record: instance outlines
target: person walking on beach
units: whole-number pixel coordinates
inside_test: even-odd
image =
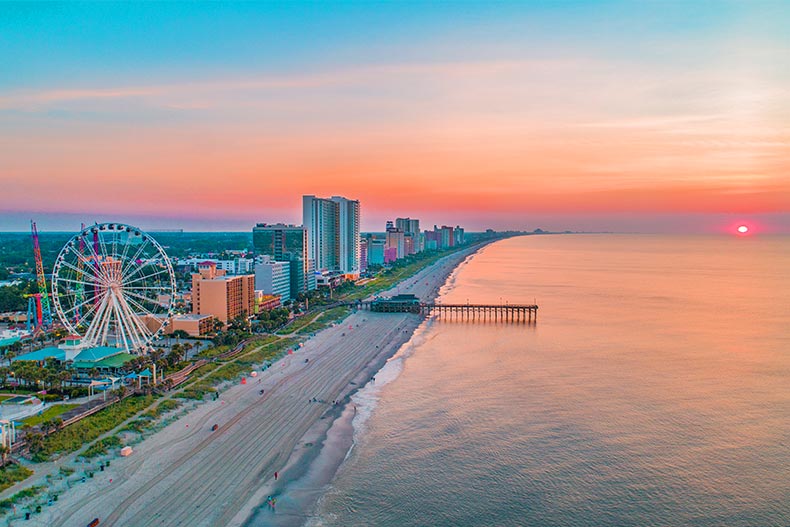
[[[278,479],[278,472],[276,471],[275,470],[274,475],[275,481],[279,480]]]

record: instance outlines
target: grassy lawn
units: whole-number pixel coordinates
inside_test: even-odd
[[[60,405],[53,405],[46,409],[43,413],[26,418],[22,420],[22,423],[32,426],[35,426],[44,422],[52,419],[80,405],[75,404],[64,404]]]
[[[276,333],[284,334],[288,334],[299,331],[306,326],[313,322],[320,312],[315,312],[313,313],[309,313],[305,315],[294,320],[291,324],[280,330]]]
[[[0,396],[0,402],[4,401],[11,398],[14,395],[2,394]]]
[[[304,326],[297,331],[298,334],[307,334],[317,332],[346,317],[350,312],[350,308],[343,306],[335,307],[323,312],[321,318]]]

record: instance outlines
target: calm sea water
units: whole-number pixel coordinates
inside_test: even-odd
[[[790,238],[755,238],[571,235],[515,238],[490,245],[460,268],[441,296],[443,302],[531,302],[536,298],[541,308],[537,326],[446,322],[429,323],[377,378],[376,385],[358,394],[357,443],[309,525],[340,526],[611,526],[790,526]]]

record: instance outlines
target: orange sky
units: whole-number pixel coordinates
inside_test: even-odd
[[[142,67],[133,75],[98,70],[89,77],[0,88],[0,208],[7,213],[129,214],[164,218],[201,217],[236,221],[240,227],[256,221],[298,221],[300,194],[345,195],[363,201],[363,228],[374,229],[387,217],[410,215],[438,222],[462,223],[466,217],[496,216],[499,223],[522,229],[521,217],[543,213],[716,213],[757,214],[790,212],[790,100],[788,74],[775,68],[785,46],[732,35],[707,35],[698,57],[663,41],[654,44],[669,56],[646,60],[638,53],[595,53],[578,46],[535,57],[519,46],[490,47],[473,57],[449,57],[436,42],[426,44],[420,57],[395,55],[379,61],[339,61],[275,71],[218,67],[170,75]]]

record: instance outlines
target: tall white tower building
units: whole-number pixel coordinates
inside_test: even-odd
[[[328,199],[306,194],[303,198],[303,225],[308,230],[309,258],[313,259],[317,270],[339,271],[345,274],[360,275],[360,201],[337,196]]]

